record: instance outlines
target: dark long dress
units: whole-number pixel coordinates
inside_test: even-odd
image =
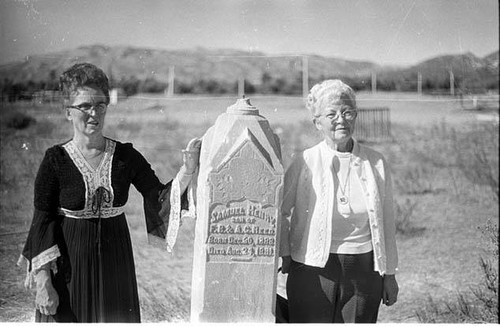
[[[129,144],[123,144],[106,138],[106,150],[100,166],[94,170],[85,160],[72,141],[48,149],[42,162],[35,182],[34,219],[23,252],[30,265],[30,270],[34,270],[47,263],[51,263],[53,284],[60,297],[60,302],[56,315],[46,316],[36,312],[36,321],[81,322],[140,322],[140,312],[133,255],[130,236],[123,208],[128,198],[130,184],[134,185],[143,196],[147,230],[150,235],[165,239],[170,210],[169,198],[173,183],[161,184],[145,158]],[[186,206],[185,196],[182,205]]]

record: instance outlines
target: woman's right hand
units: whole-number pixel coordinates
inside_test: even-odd
[[[190,174],[194,173],[199,164],[199,158],[201,146],[201,139],[197,138],[192,138],[189,142],[186,149],[182,150],[183,156],[183,161],[186,173]]]
[[[283,274],[285,274],[289,273],[290,269],[291,261],[291,256],[286,256],[282,257],[282,270],[281,270]]]
[[[36,291],[35,306],[42,314],[47,315],[55,315],[59,304],[59,297],[57,293],[52,284],[51,279],[50,272],[47,268],[42,268],[36,275]]]

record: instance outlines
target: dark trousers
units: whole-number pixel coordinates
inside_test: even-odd
[[[376,323],[379,307],[381,302],[383,287],[383,280],[379,273],[373,270],[373,252],[362,254],[330,254],[327,264],[324,268],[313,267],[293,261],[292,262],[287,282],[287,292],[290,323]]]
[[[276,295],[276,323],[289,323],[288,300],[284,298],[279,295]]]

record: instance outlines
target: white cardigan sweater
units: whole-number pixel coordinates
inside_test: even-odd
[[[294,261],[317,267],[324,267],[329,258],[332,232],[332,220],[334,205],[334,180],[332,171],[333,152],[324,141],[299,154],[285,174],[284,193],[282,208],[280,248],[280,256],[291,256]],[[374,270],[382,274],[395,274],[398,262],[398,258],[395,237],[395,223],[393,207],[392,182],[388,165],[381,154],[354,141],[352,170],[360,179],[367,206],[374,253]]]

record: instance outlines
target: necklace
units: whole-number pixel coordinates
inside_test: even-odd
[[[350,155],[348,169],[347,175],[345,179],[343,188],[342,190],[342,185],[340,179],[340,172],[335,168],[335,164],[332,164],[332,166],[339,179],[339,184],[338,189],[340,190],[341,194],[342,195],[338,198],[341,205],[346,205],[349,203],[348,194],[349,196],[349,191],[346,191],[347,189],[347,185],[349,185],[349,189],[350,191],[350,183],[348,183],[350,179],[351,164],[352,156],[353,155]],[[339,161],[339,171],[340,169],[340,159]]]

